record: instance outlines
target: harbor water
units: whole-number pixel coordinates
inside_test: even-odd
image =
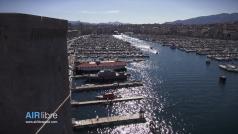
[[[144,53],[149,54],[150,58],[140,62],[131,63],[127,66],[127,70],[131,75],[131,79],[142,80],[145,86],[116,89],[110,89],[109,91],[114,91],[115,94],[123,97],[142,96],[146,97],[145,99],[138,101],[122,102],[109,105],[86,106],[72,109],[73,113],[72,116],[78,120],[91,118],[95,118],[97,116],[102,117],[116,115],[124,115],[137,113],[142,109],[145,111],[146,123],[124,125],[116,126],[110,125],[106,127],[101,127],[93,129],[85,129],[73,132],[76,133],[80,133],[117,134],[146,134],[154,132],[154,133],[171,134],[214,134],[234,134],[238,133],[238,113],[238,74],[234,73],[226,72],[217,66],[222,62],[212,61],[208,66],[205,62],[206,60],[206,56],[201,56],[194,53],[188,53],[175,49],[171,49],[160,44],[143,41],[126,36],[118,35],[115,37],[125,40],[142,49]],[[72,93],[72,99],[81,101],[86,100],[95,99],[95,96],[108,92],[108,90],[102,90],[94,92]],[[226,83],[219,83],[219,76],[224,75],[227,77]],[[156,129],[151,131],[150,123],[151,122],[156,125]]]

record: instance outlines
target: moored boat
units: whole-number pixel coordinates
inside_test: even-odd
[[[206,61],[207,66],[208,65],[212,62],[208,59]]]
[[[112,70],[108,69],[104,70],[99,71],[97,74],[92,74],[87,77],[88,80],[91,81],[105,82],[106,81],[120,81],[127,80],[128,77],[130,77],[130,74],[123,72],[116,72]]]
[[[221,83],[225,83],[227,78],[225,77],[227,76],[222,75],[224,76],[220,76],[219,79],[220,84]]]
[[[223,64],[219,65],[220,68],[230,72],[237,72],[238,74],[238,66],[230,64]]]
[[[123,98],[121,96],[117,96],[113,93],[105,93],[105,94],[98,96],[96,96],[96,99],[105,100],[109,99],[110,100],[118,98]]]

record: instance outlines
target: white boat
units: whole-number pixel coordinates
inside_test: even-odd
[[[230,64],[223,64],[219,65],[219,67],[227,71],[232,72],[238,72],[238,66]]]
[[[116,96],[115,94],[111,93],[105,93],[104,95],[96,96],[96,99],[105,100],[109,100],[107,99],[112,100],[118,98],[123,98],[120,96]]]

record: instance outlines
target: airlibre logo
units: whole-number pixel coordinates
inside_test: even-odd
[[[25,116],[26,122],[27,123],[58,123],[58,121],[56,120],[58,117],[57,113],[53,113],[41,112],[27,112]]]

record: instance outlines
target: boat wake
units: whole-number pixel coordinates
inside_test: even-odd
[[[122,34],[120,35],[114,35],[112,36],[118,39],[121,39],[122,40],[130,43],[134,46],[141,49],[141,50],[151,53],[157,54],[160,52],[148,44],[149,43],[142,40],[135,38]]]

